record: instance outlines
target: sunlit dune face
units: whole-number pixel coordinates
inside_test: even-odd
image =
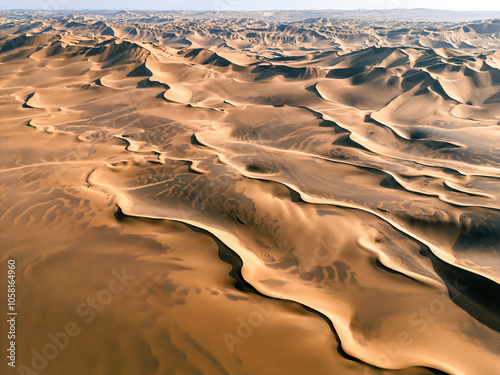
[[[0,220],[3,270],[16,260],[15,368],[5,366],[0,373],[74,375],[103,374],[388,374],[496,374],[499,367],[499,269],[500,87],[499,22],[449,23],[376,22],[323,19],[285,23],[249,19],[192,19],[186,16],[129,12],[103,15],[75,14],[73,18],[37,16],[38,21],[0,12],[0,101],[1,117]],[[10,323],[4,318],[1,327],[7,332]]]

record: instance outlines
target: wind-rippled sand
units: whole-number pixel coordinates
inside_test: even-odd
[[[17,370],[4,366],[0,373],[18,373],[20,365],[42,374],[125,374],[308,374],[421,374],[492,375],[500,372],[500,188],[500,22],[429,23],[311,20],[282,23],[245,18],[200,20],[138,13],[76,14],[71,18],[47,14],[0,13],[0,66],[1,154],[0,184],[2,269],[11,258],[17,260]],[[51,335],[64,331],[70,321],[81,330],[54,354],[47,349]]]

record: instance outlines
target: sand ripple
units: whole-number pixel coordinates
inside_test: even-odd
[[[408,29],[371,28],[355,34],[356,22],[339,25],[323,20],[285,24],[248,20],[185,21],[175,17],[166,25],[150,18],[142,23],[86,20],[43,19],[28,29],[28,21],[2,22],[0,94],[4,143],[0,200],[8,250],[2,258],[17,257],[22,265],[20,279],[28,287],[18,302],[46,315],[21,326],[21,332],[32,332],[34,345],[42,348],[47,332],[58,329],[56,314],[63,320],[75,319],[74,307],[107,281],[107,269],[126,267],[140,279],[114,301],[70,349],[51,363],[50,374],[61,374],[80,357],[75,374],[257,373],[316,374],[493,374],[498,371],[500,350],[500,265],[498,254],[500,215],[500,171],[499,126],[500,60],[492,36],[499,34],[498,22],[442,25],[443,33],[425,31],[433,26],[407,23]],[[256,310],[262,318],[245,338],[237,326]],[[20,358],[29,365],[31,346],[21,343]],[[98,349],[84,351],[86,344],[99,341]],[[46,333],[38,319],[50,319]],[[254,306],[267,306],[267,315]]]

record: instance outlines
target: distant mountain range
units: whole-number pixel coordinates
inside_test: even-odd
[[[371,21],[403,21],[426,22],[459,22],[500,18],[500,11],[455,11],[418,8],[419,9],[391,9],[373,10],[369,9],[349,10],[285,10],[251,11],[227,10],[215,11],[164,11],[142,10],[132,11],[122,10],[118,11],[114,10],[61,10],[53,12],[42,10],[8,10],[0,11],[0,16],[12,19],[30,17],[39,18],[44,16],[51,18],[61,16],[66,17],[75,13],[88,16],[99,15],[105,15],[108,20],[113,18],[134,19],[145,17],[167,18],[172,17],[184,19],[213,19],[248,18],[266,21],[289,22],[320,18],[333,19],[357,19]]]

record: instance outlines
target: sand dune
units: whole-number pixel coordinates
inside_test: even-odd
[[[500,69],[498,20],[435,23],[314,18],[280,22],[279,17],[296,17],[288,12],[230,18],[208,14],[131,12],[93,13],[0,12],[0,89],[2,138],[0,179],[2,266],[16,258],[18,291],[17,370],[4,366],[0,372],[15,374],[22,365],[43,374],[361,374],[415,374],[492,375],[500,367],[500,263],[498,259],[500,211]],[[49,334],[64,331],[66,323],[75,321],[82,330],[52,357],[43,351],[51,339]],[[114,278],[123,282],[119,293],[112,288]],[[33,349],[45,357],[45,362],[35,362]],[[100,305],[91,308],[89,297]]]

